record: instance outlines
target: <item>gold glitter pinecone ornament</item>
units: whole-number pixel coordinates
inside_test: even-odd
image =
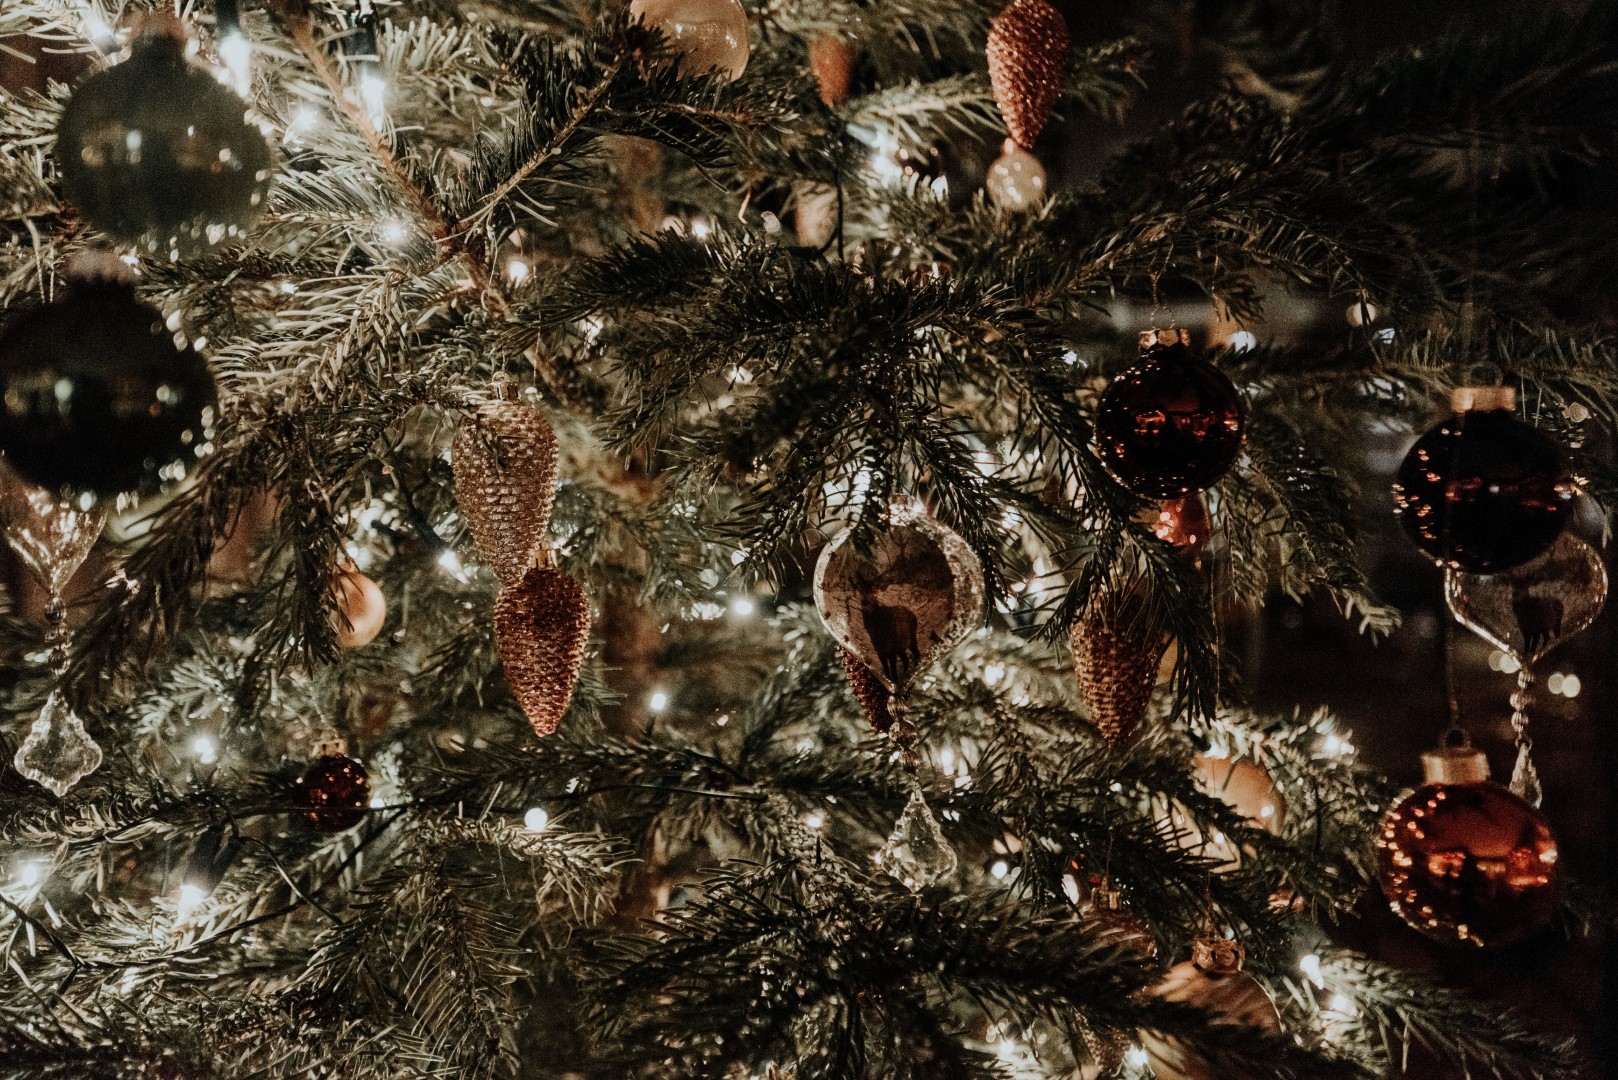
[[[581,585],[555,566],[531,566],[518,583],[501,588],[493,613],[496,641],[510,689],[538,735],[553,734],[566,711],[581,668],[591,623],[590,608]]]
[[[503,585],[512,585],[522,580],[547,534],[558,482],[558,445],[553,429],[542,411],[503,397],[480,405],[462,424],[452,448],[456,500],[468,521],[476,548]]]
[[[1116,749],[1127,742],[1143,717],[1157,680],[1158,666],[1168,646],[1169,636],[1153,631],[1139,603],[1116,599],[1112,594],[1102,594],[1089,615],[1072,625],[1071,636],[1076,675],[1093,723],[1110,747]]]
[[[893,716],[890,709],[891,693],[860,659],[847,649],[840,649],[842,664],[855,697],[864,709],[873,728],[880,733],[886,733],[893,724]]]
[[[1023,148],[1031,148],[1048,120],[1064,85],[1070,39],[1063,16],[1046,0],[1013,0],[992,22],[986,50],[989,73],[994,96],[1012,139]]]

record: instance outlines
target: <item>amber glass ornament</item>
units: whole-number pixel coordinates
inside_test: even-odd
[[[1103,463],[1125,488],[1140,496],[1157,499],[1181,499],[1211,487],[1231,468],[1242,447],[1244,418],[1241,398],[1233,384],[1207,361],[1190,353],[1190,333],[1182,329],[1150,330],[1141,334],[1142,360],[1116,377],[1101,395],[1096,421],[1097,449]]]
[[[319,745],[317,756],[294,785],[295,798],[311,826],[321,832],[339,832],[349,829],[361,821],[370,805],[370,788],[368,774],[363,764],[347,755],[345,743],[339,739]]]
[[[1164,500],[1150,516],[1148,523],[1158,538],[1172,545],[1194,559],[1199,556],[1210,541],[1213,525],[1205,500],[1201,495],[1191,495],[1181,499]]]
[[[1520,565],[1543,553],[1561,533],[1578,491],[1561,450],[1549,438],[1514,417],[1515,391],[1509,387],[1458,388],[1453,397],[1454,414],[1419,438],[1402,463],[1392,489],[1396,513],[1411,539],[1442,566],[1479,574],[1497,573]]]
[[[65,106],[58,132],[57,153],[66,197],[94,228],[158,254],[194,252],[238,234],[264,211],[271,178],[271,153],[262,133],[246,119],[246,104],[207,71],[187,60],[183,32],[174,19],[150,19],[125,61],[88,77]]]
[[[1046,0],[1013,0],[992,21],[986,48],[987,62],[993,93],[1011,137],[1020,147],[1031,148],[1046,124],[1061,93],[1066,76],[1070,36],[1062,14]]]
[[[1076,676],[1091,720],[1109,746],[1116,749],[1128,741],[1143,718],[1157,681],[1158,665],[1168,648],[1169,636],[1152,628],[1140,601],[1131,594],[1102,593],[1088,612],[1073,624],[1070,632]]]
[[[747,66],[750,46],[748,17],[738,0],[631,0],[630,18],[662,33],[680,58],[680,73],[691,75],[719,75],[733,81],[741,76]]]
[[[1042,165],[1034,155],[1017,147],[1014,141],[1007,139],[1000,157],[989,166],[985,182],[985,188],[990,198],[998,205],[1014,211],[1043,205],[1046,199],[1047,175]]]
[[[457,503],[466,518],[477,550],[504,586],[520,582],[546,539],[558,484],[558,444],[552,426],[542,411],[517,401],[514,388],[506,387],[499,398],[480,404],[461,425],[451,451]]]
[[[105,278],[71,280],[60,298],[26,312],[0,331],[0,446],[14,470],[32,484],[69,498],[155,491],[164,481],[181,479],[188,465],[206,452],[216,390],[205,359],[190,347],[177,348],[160,311],[139,300],[130,282]]]
[[[387,608],[385,597],[374,581],[355,568],[339,573],[333,583],[333,590],[338,616],[332,622],[339,646],[345,649],[357,649],[369,644],[378,636],[386,620]]]
[[[1464,745],[1423,754],[1427,783],[1395,802],[1383,821],[1377,841],[1379,881],[1393,911],[1411,927],[1440,943],[1490,948],[1512,945],[1548,925],[1557,904],[1559,853],[1555,839],[1542,815],[1509,790],[1488,781],[1488,766],[1483,754]]]
[[[582,666],[591,624],[589,603],[580,584],[546,560],[528,570],[519,583],[502,589],[495,603],[494,622],[496,641],[509,687],[537,735],[554,734],[567,709]]]

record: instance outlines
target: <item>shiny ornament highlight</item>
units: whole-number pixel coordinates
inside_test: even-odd
[[[561,570],[549,565],[530,568],[518,584],[501,589],[494,610],[495,637],[508,685],[538,736],[553,734],[565,714],[582,666],[591,624],[590,607],[581,586]]]
[[[177,480],[207,448],[216,390],[205,359],[191,347],[177,348],[160,312],[138,299],[131,283],[105,280],[80,280],[69,283],[62,298],[24,313],[0,333],[0,446],[14,470],[33,484],[64,496],[152,493],[165,481]]]
[[[1474,387],[1457,389],[1453,398],[1454,415],[1421,436],[1404,459],[1393,486],[1394,507],[1403,527],[1415,544],[1445,567],[1477,574],[1497,573],[1524,564],[1547,550],[1563,529],[1578,491],[1560,449],[1546,436],[1514,417],[1515,391],[1509,387]]]
[[[370,787],[368,773],[362,763],[346,755],[346,744],[338,741],[322,745],[317,751],[318,756],[294,784],[294,798],[310,825],[320,832],[341,832],[353,827],[363,819],[370,805]]]
[[[370,644],[379,634],[386,620],[387,606],[384,595],[373,580],[356,569],[339,573],[332,584],[337,610],[333,625],[338,645],[345,650],[358,649]]]
[[[59,127],[56,152],[66,197],[93,228],[155,254],[194,253],[239,234],[264,212],[271,181],[271,153],[264,136],[246,117],[246,105],[207,71],[186,60],[186,42],[169,32],[148,33],[137,39],[127,60],[86,78],[66,104]]]
[[[1442,944],[1497,948],[1516,943],[1547,926],[1554,914],[1558,897],[1559,859],[1558,845],[1543,817],[1519,797],[1488,779],[1488,764],[1480,752],[1460,746],[1423,755],[1428,782],[1397,801],[1385,816],[1377,841],[1378,879],[1393,911],[1412,928]]]
[[[1144,331],[1141,336],[1142,360],[1116,377],[1100,397],[1096,421],[1097,452],[1103,464],[1124,487],[1139,496],[1156,499],[1181,499],[1213,486],[1234,464],[1244,440],[1243,402],[1231,381],[1204,359],[1191,355],[1189,332],[1182,329]]]
[[[750,31],[746,12],[736,0],[631,0],[630,17],[661,33],[680,56],[680,73],[687,75],[720,75],[733,82],[742,75],[748,63]]]
[[[504,586],[520,582],[546,540],[558,485],[558,445],[553,428],[543,412],[514,400],[498,399],[481,405],[461,424],[451,452],[457,502],[468,523],[477,551]]]
[[[1063,16],[1046,0],[1014,0],[993,19],[987,41],[986,54],[992,90],[1011,138],[1021,147],[1032,147],[1061,95],[1066,76],[1070,36]]]
[[[1006,209],[1020,210],[1043,205],[1046,199],[1047,177],[1044,168],[1032,154],[1019,148],[1011,140],[1007,140],[1002,155],[989,166],[984,186],[992,201]]]

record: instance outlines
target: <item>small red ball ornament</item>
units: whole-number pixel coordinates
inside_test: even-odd
[[[1179,500],[1213,486],[1230,468],[1241,450],[1244,424],[1241,397],[1229,379],[1206,361],[1191,354],[1189,332],[1183,329],[1149,330],[1141,334],[1142,360],[1116,377],[1100,397],[1096,422],[1097,450],[1103,464],[1124,487],[1141,497]]]
[[[1488,781],[1488,765],[1482,754],[1463,744],[1422,755],[1428,782],[1396,802],[1385,817],[1377,842],[1380,883],[1393,911],[1411,927],[1440,943],[1492,948],[1515,944],[1548,924],[1556,908],[1559,858],[1556,841],[1542,815],[1509,790]]]
[[[1452,402],[1456,414],[1420,437],[1403,461],[1392,489],[1396,512],[1410,538],[1443,566],[1479,574],[1500,572],[1524,564],[1544,552],[1561,533],[1578,491],[1560,449],[1546,436],[1512,416],[1516,395],[1512,387],[1468,387],[1455,390]]]
[[[294,785],[296,802],[313,828],[323,832],[341,832],[359,823],[369,807],[370,791],[368,774],[363,764],[346,755],[346,744],[339,739],[319,745],[315,759]]]

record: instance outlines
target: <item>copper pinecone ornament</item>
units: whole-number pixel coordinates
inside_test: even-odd
[[[1145,714],[1169,640],[1166,635],[1154,636],[1138,605],[1117,602],[1104,595],[1094,606],[1093,612],[1073,625],[1071,635],[1076,675],[1093,723],[1110,747],[1115,749],[1127,742]]]
[[[849,650],[841,649],[841,658],[845,672],[854,695],[864,709],[874,729],[885,734],[893,724],[893,717],[889,707],[891,694],[865,664]]]
[[[518,583],[501,589],[495,605],[494,622],[496,641],[510,689],[538,735],[554,733],[566,711],[581,668],[591,623],[589,605],[581,586],[561,570],[546,565],[530,567]]]
[[[810,66],[816,80],[822,101],[829,107],[837,108],[848,100],[851,89],[855,51],[853,43],[838,33],[826,32],[811,41],[808,48]]]
[[[558,446],[552,427],[541,411],[515,401],[495,400],[482,405],[462,424],[451,451],[457,501],[468,522],[477,550],[504,586],[519,582],[533,562],[534,554],[546,538],[558,482]]]
[[[1011,137],[1020,147],[1031,148],[1048,120],[1064,85],[1070,39],[1063,16],[1046,0],[1015,0],[994,18],[987,40],[987,61],[993,93]]]

